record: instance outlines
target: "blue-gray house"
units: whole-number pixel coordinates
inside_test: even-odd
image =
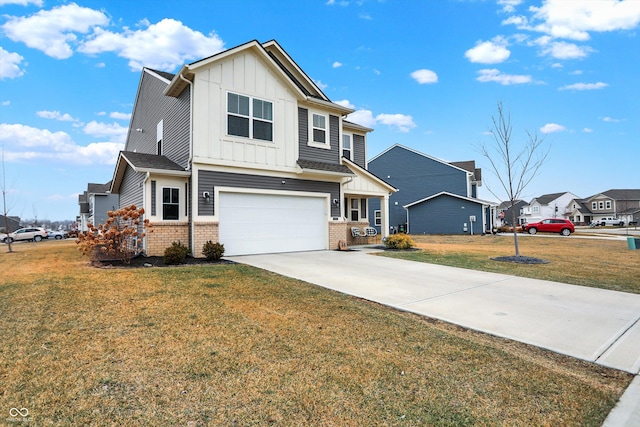
[[[389,196],[389,222],[392,232],[405,229],[409,234],[480,234],[492,229],[494,222],[496,203],[477,199],[478,189],[481,185],[481,169],[475,168],[475,161],[455,162],[447,162],[406,147],[396,144],[369,161],[368,170],[399,190]],[[380,227],[378,220],[381,214],[376,201],[371,201],[370,206],[370,218],[374,219],[375,226]]]

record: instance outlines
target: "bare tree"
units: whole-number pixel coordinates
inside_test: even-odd
[[[512,218],[515,252],[516,257],[520,256],[516,226],[517,222],[517,217],[514,206],[524,190],[538,174],[540,169],[547,159],[549,151],[542,148],[544,137],[540,137],[537,132],[531,133],[526,130],[527,140],[520,147],[512,139],[512,127],[510,113],[504,111],[503,103],[499,101],[497,107],[497,116],[492,116],[492,128],[490,132],[493,137],[493,143],[488,145],[484,143],[480,146],[480,153],[489,160],[492,172],[496,175],[505,195],[512,213]],[[488,190],[499,199],[504,200],[490,189]]]

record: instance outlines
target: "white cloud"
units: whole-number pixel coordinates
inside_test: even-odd
[[[505,74],[501,72],[497,69],[483,69],[478,71],[479,75],[476,80],[483,82],[496,82],[505,85],[523,84],[530,83],[533,81],[532,77],[529,75],[515,75]]]
[[[319,80],[314,80],[314,83],[322,90],[326,89],[328,86],[328,84],[325,84],[323,83]]]
[[[575,90],[579,91],[588,90],[595,90],[604,88],[608,86],[608,83],[598,82],[596,83],[577,83],[561,87],[559,90]]]
[[[131,113],[112,112],[112,113],[109,114],[109,117],[114,119],[121,120],[130,120],[131,118]]]
[[[86,34],[94,27],[109,24],[109,19],[104,13],[89,8],[78,6],[75,2],[48,10],[42,10],[28,17],[19,17],[9,16],[6,23],[2,27],[7,37],[16,42],[23,42],[29,47],[37,49],[54,58],[63,59],[70,57],[74,53],[71,45],[77,43],[77,33]]]
[[[592,133],[593,131],[593,129],[589,128],[584,128],[583,131],[585,133]]]
[[[358,15],[360,19],[367,20],[373,20],[372,16],[370,14],[366,13],[362,13]]]
[[[7,100],[5,101],[3,101],[0,105],[5,106],[9,106],[11,103],[11,101]]]
[[[430,84],[438,82],[438,76],[434,71],[426,69],[420,69],[411,73],[411,77],[416,80],[420,84]]]
[[[363,109],[359,109],[352,113],[347,116],[347,120],[361,125],[367,127],[371,128],[375,126],[377,122],[373,114],[370,110]]]
[[[128,127],[124,127],[117,123],[110,124],[91,121],[85,125],[84,130],[83,128],[84,133],[90,135],[94,137],[107,137],[118,142],[125,142],[128,131]]]
[[[524,0],[497,0],[497,4],[501,6],[502,6],[502,11],[506,13],[513,13],[515,10],[516,6],[520,5],[523,1]]]
[[[508,45],[507,40],[503,37],[498,36],[490,41],[478,42],[475,47],[470,49],[465,52],[465,56],[473,63],[493,64],[497,63],[501,63],[508,59],[511,53],[506,47]]]
[[[345,99],[346,100],[341,100],[333,102],[344,107],[355,109],[355,107],[350,101]]]
[[[343,64],[337,61],[336,61],[332,64],[332,68],[338,68],[342,66]]]
[[[99,28],[79,47],[78,51],[88,54],[97,54],[105,52],[114,52],[119,56],[129,60],[129,65],[132,70],[139,70],[144,66],[165,70],[172,70],[191,59],[198,59],[210,56],[223,50],[225,44],[214,32],[206,36],[200,32],[193,30],[174,19],[164,19],[156,24],[150,24],[146,21],[140,22],[142,29],[133,31],[127,28],[121,33],[116,33]]]
[[[401,132],[405,133],[416,127],[412,117],[407,115],[401,114],[380,114],[376,116],[376,122],[390,126],[395,127]]]
[[[582,0],[578,1],[556,0],[547,0],[539,7],[530,6],[530,10],[533,14],[533,18],[542,21],[541,25],[536,26],[535,30],[544,32],[556,38],[563,38],[583,41],[590,39],[589,32],[602,32],[634,29],[640,22],[640,2],[636,0]]]
[[[52,119],[60,121],[64,121],[73,122],[77,121],[77,119],[75,119],[67,113],[63,114],[62,114],[58,111],[48,111],[44,110],[46,111],[38,111],[36,114],[40,117],[48,119]]]
[[[549,123],[540,128],[540,131],[545,134],[561,132],[566,131],[566,129],[564,126],[554,123]]]
[[[586,57],[589,53],[593,51],[590,47],[586,46],[581,47],[575,44],[560,41],[562,42],[552,42],[545,48],[540,52],[544,55],[548,55],[554,58],[559,59],[578,59]]]
[[[606,122],[610,122],[617,123],[622,121],[622,119],[618,119],[610,117],[609,118],[608,116],[601,119]]]
[[[77,164],[102,164],[107,165],[115,163],[119,151],[124,148],[124,144],[116,142],[96,142],[83,146],[78,146],[66,132],[52,132],[46,129],[41,129],[19,124],[0,124],[0,140],[5,146],[5,159],[11,162],[34,159],[59,160]]]
[[[27,6],[30,4],[40,7],[43,5],[43,0],[0,0],[0,6],[3,6],[11,4],[23,6]]]
[[[21,76],[24,74],[24,70],[20,66],[20,64],[24,58],[17,53],[9,52],[4,49],[0,46],[0,80],[7,78],[13,79]]]

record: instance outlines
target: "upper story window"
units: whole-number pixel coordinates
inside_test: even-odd
[[[163,206],[163,220],[179,220],[179,188],[163,188],[163,198],[162,202]]]
[[[310,141],[315,144],[317,144],[329,146],[328,133],[327,125],[328,121],[327,116],[315,113],[312,113],[312,124],[311,131],[312,133]]]
[[[608,199],[605,203],[605,205],[606,209],[610,210],[612,206],[610,199],[609,201]]]
[[[533,205],[533,213],[539,213],[539,206],[535,205],[534,207]]]
[[[598,204],[598,208],[599,210],[603,210],[604,208],[604,203],[603,201],[599,201]]]
[[[163,120],[161,120],[157,125],[157,134],[156,138],[157,148],[157,155],[163,155],[162,151],[163,131]]]
[[[228,113],[227,120],[227,133],[231,135],[268,141],[273,141],[273,105],[271,102],[228,92],[228,96],[227,109]]]
[[[354,159],[353,158],[352,142],[352,138],[351,135],[347,134],[343,134],[342,141],[342,156],[350,160]]]
[[[597,208],[597,202],[592,202],[592,210],[596,210]]]

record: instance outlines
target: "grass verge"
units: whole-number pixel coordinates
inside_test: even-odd
[[[640,293],[640,251],[628,250],[626,241],[554,236],[519,236],[520,255],[545,259],[550,263],[531,265],[495,261],[490,258],[515,255],[513,235],[490,236],[442,236],[432,235],[426,236],[412,235],[411,237],[421,251],[403,252],[386,252],[379,255],[416,261],[512,275],[633,293]]]
[[[220,425],[319,426],[530,425],[599,426],[631,380],[629,374],[391,309],[241,264],[138,269],[95,269],[78,253],[72,241],[14,245],[15,254],[0,253],[0,330],[4,339],[0,341],[0,411],[7,414],[10,408],[27,408],[32,425]]]

